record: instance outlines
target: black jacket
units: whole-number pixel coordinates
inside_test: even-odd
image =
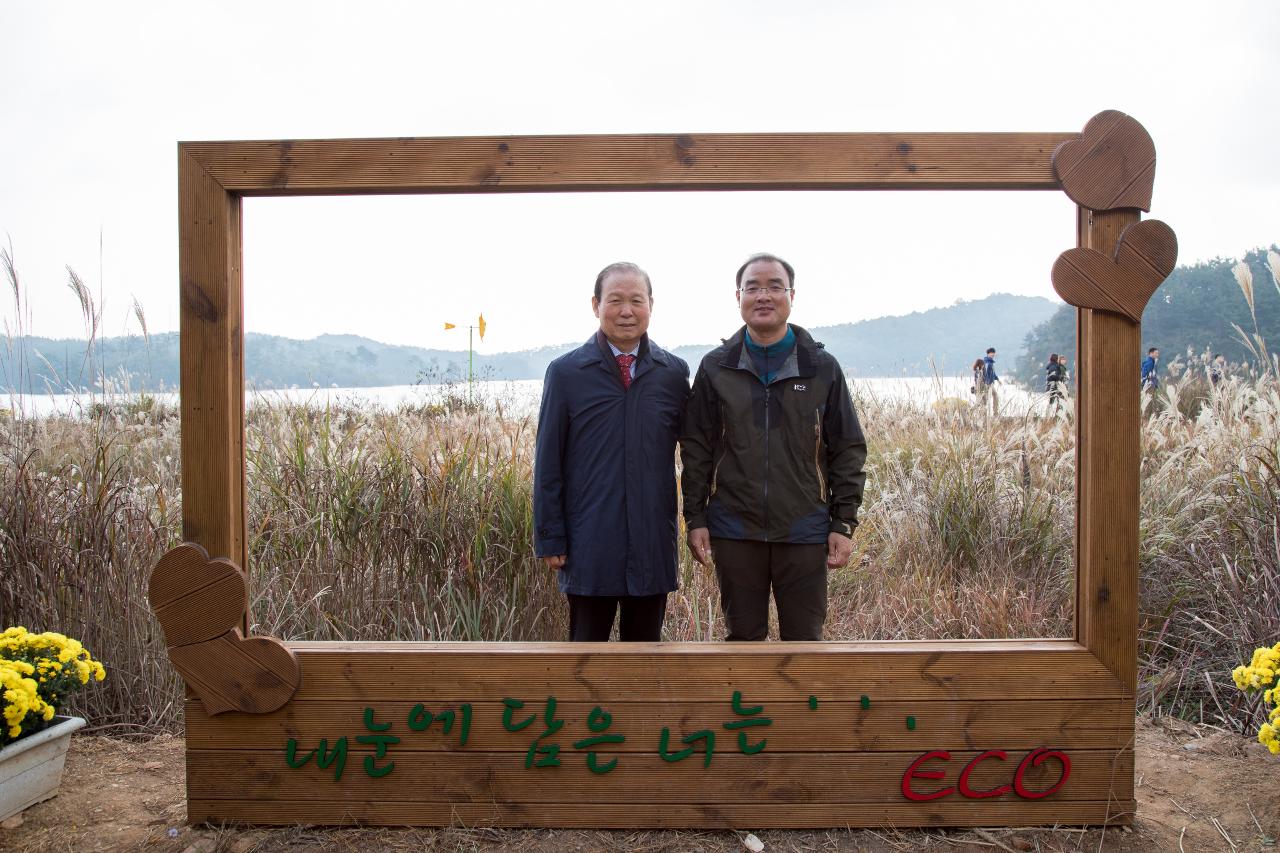
[[[1067,378],[1067,371],[1065,365],[1059,362],[1050,362],[1046,364],[1046,391],[1051,392],[1056,391],[1061,391],[1060,384],[1066,382]]]
[[[745,327],[701,360],[681,430],[682,488],[687,528],[707,527],[712,537],[792,543],[825,543],[830,532],[852,535],[864,491],[866,446],[843,373],[837,361],[801,327],[791,325],[796,337],[795,349],[769,385],[764,385],[756,374],[744,342]]]

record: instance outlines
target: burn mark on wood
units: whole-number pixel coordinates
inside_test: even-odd
[[[954,675],[945,675],[941,676],[935,675],[929,670],[943,657],[940,653],[932,653],[926,660],[924,665],[921,670],[921,677],[941,687],[950,688],[954,679]]]
[[[675,138],[675,155],[678,162],[687,167],[693,166],[696,162],[696,157],[691,153],[695,145],[695,141],[693,137],[687,134],[683,134]]]
[[[792,662],[793,658],[793,654],[784,654],[777,665],[777,674],[788,684],[793,687],[800,688],[803,686],[786,671]]]
[[[292,153],[295,143],[291,140],[282,140],[277,143],[279,168],[272,174],[271,185],[277,189],[286,189],[289,183],[291,170],[294,164]]]
[[[184,280],[181,284],[181,300],[183,305],[203,322],[212,323],[218,322],[218,312],[215,305],[199,284],[189,280]]]

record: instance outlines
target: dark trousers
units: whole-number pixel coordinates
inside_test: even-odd
[[[609,639],[616,615],[620,610],[619,637],[620,641],[660,641],[668,594],[664,593],[650,596],[586,596],[567,594],[570,611],[569,640],[601,642]]]
[[[712,538],[711,542],[722,607],[728,629],[727,641],[756,641],[766,639],[768,628],[768,605],[771,588],[778,611],[780,640],[821,640],[827,609],[827,544],[798,544]]]

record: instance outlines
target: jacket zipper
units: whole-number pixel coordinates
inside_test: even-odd
[[[825,503],[827,499],[827,495],[825,485],[825,481],[821,469],[820,454],[821,456],[821,427],[820,414],[819,410],[815,409],[815,448],[814,461],[819,487],[820,501]]]
[[[723,448],[719,459],[714,463],[711,487],[709,497],[716,493],[718,484],[718,471],[728,451],[725,439],[727,428],[724,421],[725,414],[722,406],[721,417],[721,421],[722,427],[720,439],[720,446]]]
[[[764,541],[769,542],[769,532],[768,527],[769,521],[768,490],[770,471],[769,449],[770,441],[770,387],[765,385],[764,442],[764,516],[765,522]]]

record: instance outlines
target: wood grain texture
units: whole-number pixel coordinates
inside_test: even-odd
[[[287,766],[283,744],[274,751],[187,751],[188,796],[200,799],[272,797],[295,801],[339,799],[449,803],[500,802],[542,803],[579,802],[586,808],[629,803],[660,804],[758,802],[789,803],[903,803],[902,776],[914,761],[932,748],[927,742],[911,752],[795,754],[766,751],[751,755],[716,755],[708,768],[695,756],[677,763],[666,762],[655,753],[611,755],[618,763],[608,774],[593,774],[587,769],[585,752],[574,750],[565,737],[558,755],[560,766],[525,768],[525,752],[437,754],[401,751],[393,744],[382,758],[374,758],[374,748],[352,742],[340,780],[335,780],[335,767],[322,768],[313,760],[298,769]],[[1055,804],[1109,794],[1122,801],[1133,797],[1133,754],[1128,751],[1070,751],[1070,778],[1050,796]],[[977,763],[969,779],[974,790],[989,790],[1011,782],[1025,753],[1013,753],[1004,761],[992,759]],[[934,759],[926,768],[944,773],[943,779],[913,779],[913,790],[930,794],[954,785],[966,764],[980,753],[973,751],[952,751],[950,761]],[[1048,791],[1063,777],[1063,767],[1055,758],[1026,770],[1021,781],[1032,791]],[[374,779],[362,767],[367,756],[378,770],[394,764],[388,774]],[[1010,792],[1008,802],[1019,798]]]
[[[201,545],[211,556],[228,558],[242,567],[247,565],[244,476],[243,413],[244,406],[241,255],[241,199],[227,192],[199,163],[179,149],[180,378],[183,539]]]
[[[925,742],[944,749],[1028,749],[1051,743],[1063,748],[1112,749],[1132,727],[1132,704],[1125,699],[1004,701],[994,699],[982,701],[876,701],[864,710],[857,701],[821,701],[814,711],[803,701],[765,703],[765,714],[774,721],[767,734],[771,748],[781,752],[908,751]],[[195,701],[185,703],[187,748],[205,750],[238,749],[273,750],[292,737],[314,744],[321,739],[363,733],[364,700],[292,702],[271,714],[261,715],[224,714],[213,718]],[[638,702],[624,696],[610,702],[558,702],[557,715],[569,729],[581,729],[594,707],[601,707],[613,715],[610,733],[627,736],[625,743],[600,747],[607,752],[652,752],[654,739],[665,725],[674,733],[720,728],[726,720],[734,719],[727,696],[720,702]],[[430,713],[443,712],[470,703],[473,715],[468,744],[460,745],[457,726],[446,736],[437,721],[424,733],[408,735],[397,749],[408,751],[509,751],[527,747],[528,735],[506,731],[501,725],[503,706],[500,700],[461,697],[424,705]],[[376,719],[404,735],[416,701],[376,702]],[[737,752],[735,737],[725,736],[716,742],[716,752]],[[525,707],[540,711],[546,696],[530,700]],[[909,731],[904,724],[908,715],[917,719],[917,728]]]
[[[206,713],[215,715],[234,710],[250,714],[266,713],[280,708],[294,695],[301,681],[301,671],[296,657],[279,641],[268,637],[243,638],[236,628],[219,637],[202,643],[169,648],[170,660],[188,686],[199,696]]]
[[[289,643],[308,676],[297,698],[305,702],[355,695],[367,700],[392,701],[413,697],[416,701],[450,700],[459,696],[492,696],[496,690],[513,697],[555,696],[562,701],[591,701],[623,695],[661,701],[721,701],[738,689],[751,699],[793,701],[814,693],[833,701],[855,701],[865,694],[874,700],[1009,699],[1083,699],[1133,697],[1114,676],[1078,643],[1065,641],[991,641],[961,645],[962,651],[952,651],[945,642],[853,643],[723,644],[599,644],[586,648],[581,644],[383,643]]]
[[[1125,227],[1111,253],[1078,247],[1062,253],[1052,267],[1051,278],[1054,289],[1067,303],[1078,307],[1120,313],[1134,323],[1140,323],[1143,311],[1151,297],[1176,266],[1178,248],[1176,234],[1165,224],[1157,220],[1147,220]]]
[[[1072,825],[1130,825],[1136,805],[1135,800],[1050,801],[935,801],[927,803],[837,804],[770,803],[751,798],[735,803],[708,804],[694,803],[657,804],[633,803],[586,808],[580,803],[427,803],[371,801],[352,798],[327,802],[309,801],[189,798],[187,808],[189,822],[195,823],[287,825],[327,823],[341,825],[390,825],[600,828],[707,828],[736,829],[765,826],[788,829],[866,827],[891,829],[897,827]]]
[[[1063,142],[1080,137],[1073,133],[829,133],[821,134],[724,134],[466,137],[198,142],[181,142],[181,150],[196,161],[227,191],[247,195],[606,191],[646,190],[993,189],[1058,189],[1050,164],[1051,153]]]
[[[1103,311],[1081,310],[1078,347],[1081,394],[1077,414],[1079,490],[1076,626],[1078,640],[1124,683],[1131,696],[1136,689],[1137,647],[1140,442],[1140,404],[1139,375],[1141,345],[1140,328],[1124,317]],[[1082,247],[1100,252],[1112,251],[1123,231],[1138,220],[1137,211],[1095,212],[1080,210]]]
[[[167,647],[179,646],[202,642],[220,636],[240,624],[247,608],[245,580],[242,573],[231,561],[224,559],[210,560],[204,549],[194,543],[185,543],[165,553],[151,574],[149,586],[149,600],[165,635]]]
[[[1131,208],[1150,211],[1156,161],[1155,146],[1150,136],[1140,123],[1122,112],[1110,110],[1098,114],[1087,123],[1080,138],[1063,141],[1052,155],[1052,169],[1067,195],[1080,206],[1097,211]]]

